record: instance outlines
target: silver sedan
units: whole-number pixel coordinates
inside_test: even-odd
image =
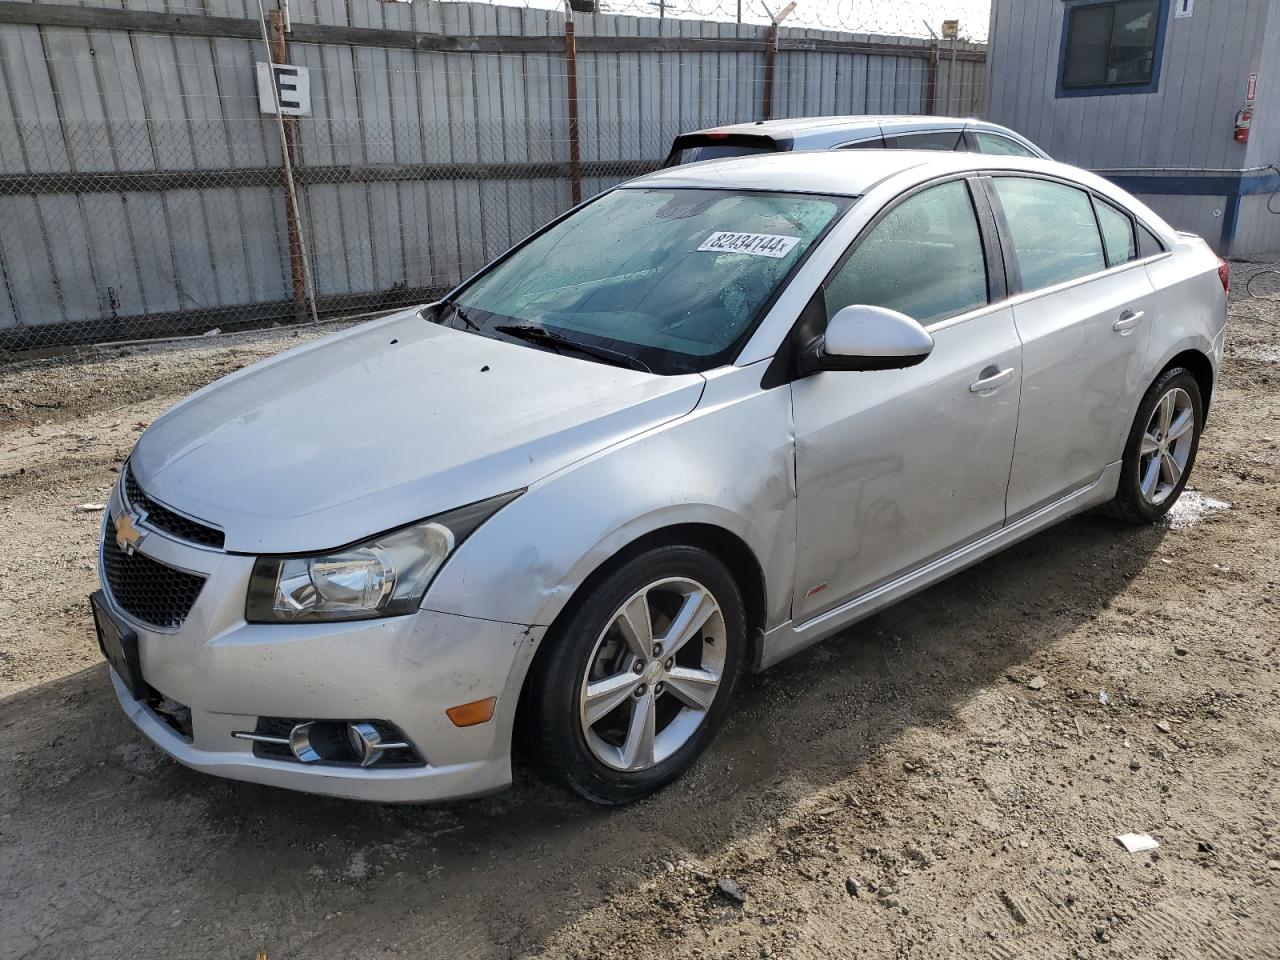
[[[422,801],[482,794],[510,783],[513,730],[518,722],[547,769],[594,802],[623,803],[653,792],[688,768],[724,722],[739,680],[1067,516],[1096,506],[1138,524],[1161,519],[1188,484],[1222,354],[1228,272],[1201,239],[1174,231],[1147,207],[1103,179],[1048,160],[932,152],[784,153],[671,168],[603,193],[547,226],[435,303],[368,323],[240,371],[196,393],[158,419],[138,441],[105,513],[94,617],[119,701],[138,727],[178,761],[208,773],[302,790],[381,801]]]

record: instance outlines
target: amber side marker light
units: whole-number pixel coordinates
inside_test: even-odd
[[[451,707],[446,710],[446,714],[454,725],[460,727],[466,727],[481,724],[487,722],[492,718],[496,705],[496,696]]]

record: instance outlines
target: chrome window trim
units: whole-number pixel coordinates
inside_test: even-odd
[[[879,140],[883,146],[884,136],[878,133],[873,135],[845,141],[834,145],[829,149],[842,149],[851,148],[861,144]]]
[[[924,329],[931,333],[956,326],[1008,307],[1013,307],[1064,291],[1083,283],[1090,283],[1110,274],[1117,274],[1173,255],[1168,250],[1143,260],[1132,260],[1097,273],[1080,276],[1049,287],[1042,287],[1026,293],[1018,293],[962,314],[958,314],[924,325]]]
[[[1153,230],[1126,205],[1101,193],[1094,188],[1042,171],[1005,170],[983,170],[980,175],[990,178],[994,187],[994,181],[999,177],[1045,180],[1081,191],[1090,197],[1091,207],[1095,196],[1128,215],[1135,224],[1144,228],[1164,247],[1160,254],[1130,261],[1047,287],[1020,292],[1007,300],[1023,302],[1033,297],[1056,292],[1105,275],[1111,272],[1130,268],[1136,265],[1148,263],[1173,254],[1165,240],[1158,231]],[[1010,253],[1016,264],[1017,255],[1012,246],[1012,237],[1001,232],[1002,243],[1008,240]],[[1105,249],[1100,227],[1098,227],[1099,242],[1103,249],[1104,263],[1106,258]],[[999,202],[998,194],[992,198],[994,202]],[[1139,239],[1135,233],[1135,246]]]
[[[924,325],[926,330],[932,333],[991,313],[998,309],[1009,308],[1030,302],[1043,296],[1047,296],[1062,292],[1076,286],[1154,262],[1173,255],[1170,251],[1164,251],[1157,255],[1138,260],[1127,261],[1126,263],[1051,286],[1017,294],[965,313]]]
[[[1006,302],[1011,304],[1025,303],[1043,296],[1049,296],[1095,280],[1141,266],[1172,255],[1170,251],[1164,251],[1158,255],[1139,260],[1132,260],[1125,263],[1050,286],[1022,292],[1010,297]]]

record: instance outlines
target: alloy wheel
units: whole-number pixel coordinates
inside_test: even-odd
[[[1143,498],[1153,506],[1163,503],[1176,489],[1185,470],[1194,445],[1196,425],[1195,412],[1190,395],[1180,386],[1164,394],[1156,405],[1144,430],[1139,451],[1139,485]]]
[[[684,745],[703,722],[719,691],[728,650],[724,617],[716,598],[706,587],[688,578],[665,578],[643,587],[623,603],[597,638],[580,685],[579,708],[581,726],[589,749],[599,761],[618,771],[643,771],[661,763]]]

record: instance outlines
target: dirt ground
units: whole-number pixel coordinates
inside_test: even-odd
[[[284,958],[733,957],[907,957],[1280,958],[1280,303],[1245,296],[1244,280],[1263,265],[1237,262],[1227,365],[1192,482],[1198,492],[1169,524],[1135,529],[1085,515],[1038,536],[747,682],[733,721],[691,774],[655,798],[615,812],[585,806],[526,768],[508,793],[444,807],[385,807],[317,798],[210,778],[179,767],[145,742],[118,710],[94,641],[85,597],[93,588],[98,509],[142,426],[187,392],[242,365],[332,329],[247,334],[158,345],[85,350],[0,365],[0,958]],[[1160,849],[1130,855],[1113,838],[1128,831],[1152,833]],[[1280,277],[1255,283],[1255,291],[1280,299]]]

